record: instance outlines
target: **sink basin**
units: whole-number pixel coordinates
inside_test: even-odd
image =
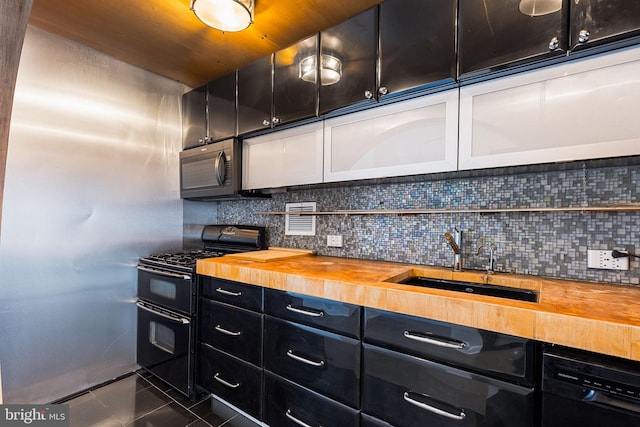
[[[531,290],[492,285],[487,285],[475,283],[461,282],[429,278],[420,276],[413,276],[402,280],[396,283],[432,288],[454,291],[472,294],[484,295],[515,300],[534,302],[538,302],[538,296],[537,292]]]

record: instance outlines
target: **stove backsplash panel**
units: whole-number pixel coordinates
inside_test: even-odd
[[[453,253],[444,239],[444,233],[457,226],[463,229],[464,269],[484,269],[488,261],[488,253],[476,254],[477,248],[484,243],[496,247],[496,270],[500,271],[570,279],[640,285],[639,262],[631,259],[629,271],[620,271],[587,269],[587,249],[626,249],[633,253],[640,242],[640,212],[614,213],[526,213],[470,214],[317,216],[316,236],[285,236],[285,216],[265,215],[260,212],[284,211],[286,202],[316,201],[318,210],[405,209],[452,209],[593,206],[609,204],[637,203],[640,189],[640,159],[627,159],[622,166],[601,166],[602,162],[590,162],[522,168],[514,172],[499,170],[479,176],[460,177],[461,173],[418,178],[407,178],[406,182],[348,185],[326,188],[309,187],[272,195],[273,199],[220,202],[208,209],[215,210],[218,222],[254,224],[268,226],[268,245],[312,249],[324,255],[442,266],[450,266],[453,261]],[[325,241],[330,234],[343,235],[343,248],[328,248]]]

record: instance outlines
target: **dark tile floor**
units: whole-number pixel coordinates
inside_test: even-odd
[[[55,403],[65,403],[69,405],[71,427],[126,427],[133,426],[156,427],[258,427],[258,424],[208,395],[193,403],[163,383],[143,372],[139,371],[99,387],[74,396],[67,400]]]

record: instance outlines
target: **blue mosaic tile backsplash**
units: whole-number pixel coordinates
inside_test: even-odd
[[[640,212],[583,213],[579,212],[477,213],[402,215],[317,215],[316,236],[285,236],[285,217],[280,215],[266,215],[260,212],[285,211],[285,203],[315,201],[319,211],[383,209],[441,209],[575,207],[637,203],[640,186],[640,166],[588,167],[584,164],[573,169],[474,177],[434,176],[408,182],[347,184],[333,187],[308,187],[275,194],[269,199],[230,201],[214,203],[217,223],[242,223],[268,226],[269,246],[313,249],[323,255],[441,266],[452,266],[453,252],[444,239],[444,233],[458,227],[463,230],[464,269],[484,269],[488,262],[488,251],[475,255],[479,245],[487,244],[496,248],[496,271],[552,277],[635,285],[640,285],[640,266],[637,259],[631,259],[629,271],[587,269],[587,249],[617,249],[636,253],[636,245],[640,240]],[[343,235],[343,248],[328,248],[325,241],[330,234]]]

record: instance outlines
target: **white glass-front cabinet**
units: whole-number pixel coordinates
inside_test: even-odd
[[[384,106],[331,119],[325,120],[324,163],[324,181],[328,182],[430,173],[457,170],[458,90],[453,90]]]
[[[243,179],[242,188],[247,190],[252,189],[272,188],[297,185],[321,183],[323,178],[323,127],[322,122],[317,122],[243,140]]]
[[[464,87],[460,91],[460,126],[459,169],[470,169],[611,157],[640,154],[640,48],[634,48],[555,66],[515,76]]]

